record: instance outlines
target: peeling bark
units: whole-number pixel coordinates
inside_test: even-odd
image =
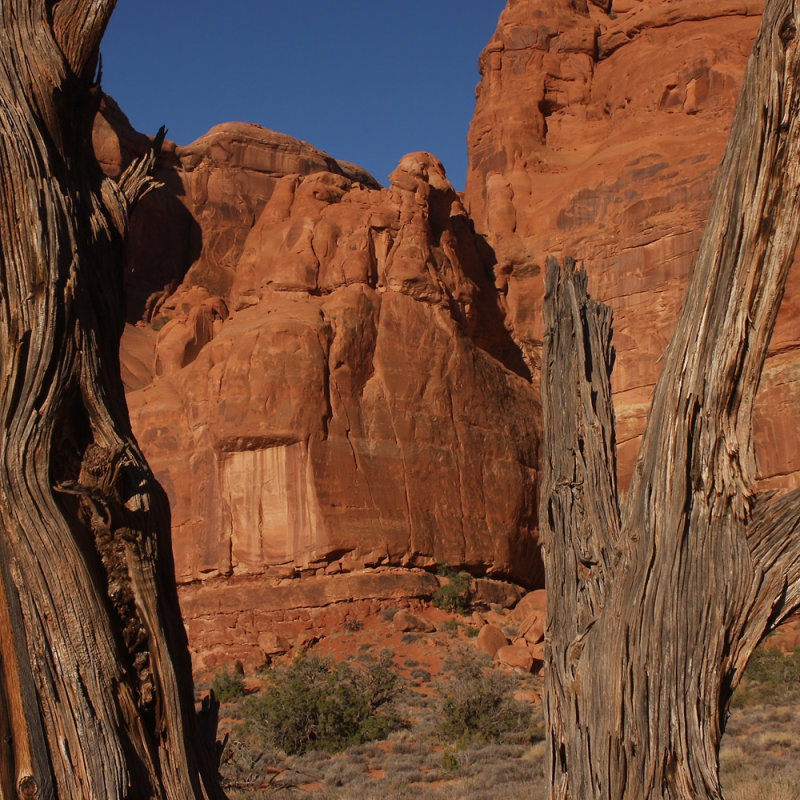
[[[102,176],[91,149],[91,128],[100,98],[95,80],[100,42],[115,0],[2,0],[0,7],[0,369],[0,527],[0,798],[221,798],[197,733],[188,651],[174,584],[167,503],[131,433],[120,375],[118,349],[122,328],[122,248],[132,205],[153,186],[149,176],[164,133],[155,139],[153,149],[114,183]]]
[[[616,511],[613,420],[610,404],[610,311],[586,296],[586,278],[569,264],[561,271],[551,261],[546,274],[546,325],[542,377],[544,431],[540,518],[548,592],[546,707],[553,798],[633,800],[720,798],[718,752],[730,697],[753,650],[762,637],[800,604],[800,494],[760,498],[753,491],[752,411],[755,395],[800,231],[800,87],[799,4],[788,0],[769,0],[747,69],[726,150],[715,183],[715,198],[697,260],[655,392],[639,456],[621,514]]]

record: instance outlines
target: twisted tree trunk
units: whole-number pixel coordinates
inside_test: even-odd
[[[614,430],[609,377],[612,363],[610,310],[587,298],[585,275],[568,262],[562,272],[552,260],[547,269],[546,325],[542,375],[544,430],[540,518],[548,592],[546,707],[553,798],[627,800],[719,798],[718,751],[731,694],[756,643],[800,604],[800,491],[777,498],[755,494],[751,425],[754,399],[800,229],[800,1],[769,0],[747,69],[726,150],[716,181],[713,207],[654,398],[631,485],[620,513],[616,483]]]
[[[195,798],[219,796],[196,732],[188,653],[174,585],[167,500],[151,474],[131,434],[118,364],[118,345],[123,326],[121,256],[129,213],[135,201],[152,186],[149,176],[161,140],[115,184],[102,176],[91,149],[91,126],[100,98],[95,76],[100,41],[115,0],[0,0],[0,369],[0,692],[0,798]]]

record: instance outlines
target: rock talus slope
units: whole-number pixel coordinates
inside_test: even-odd
[[[570,0],[510,0],[501,16],[497,30],[480,58],[481,79],[468,140],[470,164],[464,200],[478,231],[486,235],[497,256],[496,277],[509,317],[509,324],[535,372],[541,338],[542,269],[547,255],[572,255],[586,264],[592,295],[610,304],[615,312],[614,341],[618,355],[613,378],[622,484],[626,484],[635,458],[662,352],[670,336],[710,205],[712,180],[722,153],[743,72],[764,3],[740,0],[615,0],[608,14],[596,6]],[[800,335],[796,324],[800,286],[790,278],[764,375],[754,427],[763,487],[797,486],[800,455],[788,444],[800,421]]]

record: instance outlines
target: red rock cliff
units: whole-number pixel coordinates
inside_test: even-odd
[[[670,335],[710,205],[712,179],[723,150],[744,67],[764,3],[734,0],[614,0],[609,13],[579,0],[510,0],[480,61],[481,78],[468,140],[470,164],[464,200],[478,231],[486,235],[497,256],[496,279],[508,313],[509,326],[535,372],[541,336],[542,268],[547,255],[572,255],[586,263],[592,294],[614,307],[617,360],[613,378],[622,482],[628,482],[659,368],[659,358]],[[800,285],[790,278],[762,383],[755,424],[759,468],[764,486],[797,486],[800,455],[791,442],[800,421],[800,336],[797,325]]]
[[[584,259],[594,295],[614,306],[618,357],[614,380],[623,481],[630,471],[654,384],[710,204],[709,192],[762,6],[742,0],[617,0],[609,10],[577,0],[510,0],[480,61],[481,79],[468,140],[470,167],[463,199],[454,192],[436,158],[420,152],[404,158],[384,190],[365,172],[286,136],[244,124],[222,124],[188,147],[169,147],[162,160],[163,189],[150,195],[134,217],[129,260],[129,327],[122,345],[133,425],[172,502],[176,562],[180,581],[234,574],[284,575],[300,569],[332,572],[377,563],[432,565],[440,559],[534,582],[540,577],[536,543],[537,376],[543,261],[548,254]],[[759,463],[764,485],[796,486],[800,457],[791,445],[800,395],[797,320],[800,289],[790,281],[764,376],[756,423]],[[110,103],[96,125],[96,147],[110,175],[146,144]]]
[[[383,563],[432,566],[441,561],[536,582],[540,564],[535,540],[538,403],[525,366],[504,325],[491,277],[491,260],[437,159],[423,152],[404,157],[385,190],[356,166],[339,163],[302,142],[249,125],[220,125],[193,145],[169,149],[163,164],[164,187],[141,206],[129,251],[130,319],[141,318],[123,339],[123,365],[133,426],[147,457],[171,498],[176,566],[180,582],[233,574],[287,575],[295,570],[336,571]],[[143,147],[110,102],[95,134],[106,170],[113,175],[127,159],[126,150]]]

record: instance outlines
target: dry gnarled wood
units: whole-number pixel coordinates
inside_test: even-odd
[[[3,371],[0,399],[0,798],[200,798],[220,796],[197,734],[188,653],[175,590],[169,538],[169,512],[165,496],[153,478],[130,431],[118,361],[118,343],[122,331],[121,260],[130,207],[153,185],[149,176],[164,132],[155,140],[153,150],[125,173],[118,186],[102,176],[91,149],[91,130],[100,95],[94,81],[100,40],[114,7],[114,0],[2,0],[0,7],[0,365]]]
[[[548,592],[546,707],[553,798],[627,800],[719,798],[718,750],[729,699],[757,642],[800,604],[800,492],[775,499],[753,494],[752,409],[762,368],[800,231],[800,75],[800,4],[787,0],[769,0],[747,69],[726,151],[716,179],[714,201],[694,271],[664,361],[632,481],[621,514],[617,513],[610,380],[610,313],[586,296],[586,277],[568,264],[563,271],[550,262],[546,279],[546,321],[542,376],[544,431],[540,518]]]

